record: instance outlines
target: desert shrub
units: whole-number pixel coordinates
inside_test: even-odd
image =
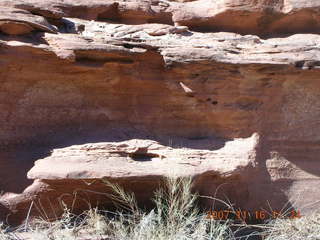
[[[110,231],[112,239],[135,240],[183,240],[200,239],[207,240],[205,239],[220,240],[235,239],[228,221],[219,221],[212,219],[208,219],[206,214],[201,213],[196,206],[197,195],[191,193],[192,182],[190,178],[177,178],[173,179],[166,179],[166,185],[155,192],[154,200],[155,208],[149,212],[146,213],[139,209],[133,195],[125,193],[119,186],[107,183],[114,191],[117,195],[113,197],[131,212],[129,215],[120,215],[117,220],[110,223],[112,231]]]
[[[31,240],[72,240],[79,239],[100,240],[104,239],[123,240],[213,240],[233,240],[235,237],[228,220],[222,221],[207,218],[207,214],[201,213],[197,207],[196,200],[199,197],[191,192],[192,182],[190,178],[177,178],[173,179],[166,179],[164,187],[157,190],[154,195],[153,201],[155,207],[151,211],[146,211],[139,208],[134,194],[126,192],[118,185],[106,181],[105,184],[113,190],[113,194],[108,195],[118,207],[118,211],[114,212],[99,211],[98,209],[91,209],[78,216],[74,215],[67,209],[62,217],[56,221],[50,222],[43,219],[33,219],[28,225],[28,229],[25,228],[26,224],[14,232],[15,239],[24,239],[24,237]],[[9,240],[9,234],[2,230],[0,232],[0,240]]]

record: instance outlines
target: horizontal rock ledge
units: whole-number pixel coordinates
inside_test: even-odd
[[[317,0],[303,1],[292,0],[286,1],[272,1],[260,0],[256,1],[246,0],[237,1],[231,0],[218,1],[214,0],[182,1],[146,1],[132,0],[128,1],[122,0],[110,0],[106,1],[102,0],[89,1],[85,0],[72,1],[70,0],[62,2],[58,0],[41,1],[29,0],[5,0],[0,3],[1,8],[8,7],[27,10],[37,15],[41,15],[51,21],[61,25],[61,17],[69,17],[100,21],[109,21],[128,24],[159,23],[188,26],[191,30],[213,32],[221,31],[234,32],[244,34],[253,34],[263,36],[274,36],[283,34],[306,33],[319,33],[320,18],[319,11],[320,4]]]
[[[165,177],[191,177],[195,180],[193,190],[207,196],[211,196],[214,191],[222,198],[225,193],[240,205],[244,203],[248,196],[245,191],[250,172],[254,172],[259,138],[257,133],[246,139],[236,139],[225,143],[224,147],[213,151],[184,148],[175,148],[162,145],[155,141],[136,139],[120,142],[93,143],[89,144],[72,146],[55,150],[46,158],[37,161],[32,169],[28,172],[28,177],[36,181],[21,194],[6,194],[0,199],[0,203],[6,203],[11,212],[8,217],[9,221],[23,220],[24,216],[31,207],[31,215],[40,215],[45,214],[38,209],[43,209],[47,217],[53,218],[63,212],[62,201],[71,209],[77,212],[87,208],[86,201],[94,204],[99,203],[98,207],[112,207],[112,203],[108,197],[110,190],[104,182],[105,179],[120,184],[126,189],[135,193],[138,203],[150,207],[153,192],[158,188]],[[210,207],[212,200],[202,199],[204,206]]]

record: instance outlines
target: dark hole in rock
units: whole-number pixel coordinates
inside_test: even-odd
[[[124,46],[122,47],[128,48],[126,49],[130,49],[134,48],[134,46],[130,44],[126,43],[122,45]]]
[[[62,19],[62,29],[59,30],[62,31],[64,33],[77,33],[76,27],[74,23],[71,21],[66,19]]]
[[[147,161],[151,161],[153,157],[154,158],[158,158],[161,157],[157,154],[149,153],[131,153],[130,152],[129,157],[136,161],[140,161],[142,162]]]
[[[294,66],[295,64],[295,67],[300,68],[302,68],[305,62],[306,61],[299,61],[295,62]]]
[[[217,105],[218,103],[218,101],[212,101],[213,106],[214,105]]]

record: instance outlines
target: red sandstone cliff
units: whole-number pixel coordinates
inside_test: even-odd
[[[0,2],[0,121],[1,125],[0,144],[0,189],[4,193],[0,198],[0,218],[12,221],[22,220],[32,201],[37,205],[44,205],[49,216],[60,211],[60,199],[71,205],[76,191],[78,195],[75,207],[81,211],[87,204],[79,199],[85,198],[94,203],[109,204],[104,198],[92,192],[106,190],[100,179],[107,178],[122,183],[126,188],[134,191],[142,202],[146,201],[162,176],[194,176],[196,190],[205,195],[213,195],[219,187],[218,196],[226,196],[239,207],[255,210],[270,202],[272,207],[281,209],[287,201],[296,208],[306,212],[318,207],[315,202],[320,199],[319,182],[320,168],[319,157],[320,109],[320,37],[317,33],[320,26],[320,3],[316,1],[289,0],[285,1],[254,0],[144,1],[99,1],[57,1],[14,0]],[[40,210],[34,207],[32,214],[39,214]]]

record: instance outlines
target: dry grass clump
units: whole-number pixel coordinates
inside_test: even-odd
[[[283,218],[278,218],[270,222],[265,228],[264,235],[267,236],[263,239],[268,240],[320,240],[320,213],[314,213],[314,214],[293,219]]]
[[[139,208],[136,200],[133,194],[125,192],[120,186],[106,182],[106,185],[113,189],[114,193],[110,196],[120,209],[115,213],[105,212],[92,209],[79,216],[75,216],[66,209],[64,214],[58,221],[52,222],[41,220],[34,220],[28,224],[28,228],[25,230],[25,225],[13,232],[7,233],[5,229],[0,234],[0,240],[22,239],[39,240],[101,240],[105,239],[122,240],[232,240],[236,239],[233,232],[229,221],[220,221],[207,218],[207,214],[200,212],[196,205],[197,195],[191,194],[191,187],[192,183],[191,179],[167,179],[165,187],[155,192],[154,198],[155,208],[146,212]]]
[[[116,239],[131,240],[186,240],[197,239],[201,240],[212,239],[218,240],[235,239],[228,221],[224,222],[211,219],[207,219],[207,215],[202,213],[195,207],[197,196],[191,193],[191,179],[168,179],[166,187],[157,191],[153,200],[156,206],[152,211],[145,213],[138,209],[133,196],[124,193],[119,187],[110,185],[121,198],[115,200],[119,201],[123,200],[122,205],[132,212],[129,216],[121,216],[118,220],[111,223],[113,229],[112,234],[112,238]]]
[[[73,215],[66,207],[64,215],[58,221],[50,222],[42,219],[34,220],[28,222],[19,228],[12,231],[0,223],[0,240],[237,240],[255,239],[274,240],[320,240],[320,214],[292,220],[278,218],[265,225],[255,225],[251,226],[235,224],[230,220],[217,220],[207,217],[207,213],[201,212],[197,207],[196,201],[199,196],[191,193],[192,182],[190,178],[167,179],[165,186],[156,191],[153,199],[155,206],[151,211],[146,211],[139,208],[136,199],[132,193],[127,193],[119,186],[106,181],[106,185],[112,189],[114,193],[109,196],[118,207],[119,211],[113,212],[101,211],[97,209],[91,209],[80,215]],[[238,237],[236,235],[239,231],[251,229],[261,229],[249,235]],[[251,238],[254,235],[259,238]]]

